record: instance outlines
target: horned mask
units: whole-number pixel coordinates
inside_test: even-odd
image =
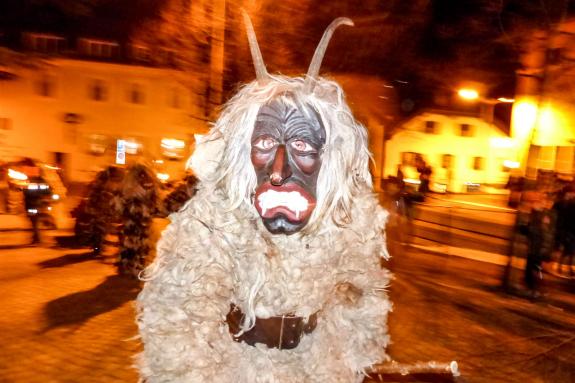
[[[201,180],[226,192],[230,209],[245,207],[260,218],[268,231],[274,234],[308,234],[317,230],[326,223],[344,225],[352,220],[350,212],[354,194],[363,186],[372,186],[367,164],[369,155],[365,130],[353,117],[340,86],[336,83],[319,77],[319,70],[329,42],[335,30],[341,25],[354,26],[349,18],[338,18],[328,26],[316,50],[306,75],[301,77],[270,75],[267,71],[250,18],[244,11],[244,20],[257,79],[243,87],[225,106],[220,117],[208,135],[199,142],[189,164]]]

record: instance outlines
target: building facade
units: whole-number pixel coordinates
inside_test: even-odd
[[[575,69],[573,65],[575,58],[575,18],[568,18],[564,22],[553,25],[546,30],[538,30],[527,38],[521,59],[523,69],[517,72],[517,86],[511,128],[511,134],[517,145],[517,160],[521,163],[523,171],[528,178],[536,178],[538,170],[550,171],[571,179],[575,173],[575,116],[573,112],[575,105]]]
[[[57,36],[27,35],[29,48],[49,54],[33,68],[18,68],[9,79],[0,80],[0,157],[5,160],[22,156],[28,156],[62,168],[65,179],[74,182],[88,182],[96,171],[116,162],[118,140],[124,140],[127,162],[143,159],[155,164],[159,172],[168,174],[173,178],[181,176],[196,134],[206,133],[208,127],[201,109],[191,90],[182,85],[182,73],[174,69],[148,66],[143,63],[117,63],[113,59],[120,48],[117,43],[84,39],[80,39],[76,45],[82,55],[78,59],[54,54],[65,47],[65,40]],[[145,52],[133,48],[134,55],[138,54],[145,58]]]
[[[394,177],[400,164],[406,178],[418,180],[419,176],[415,168],[416,157],[421,156],[432,169],[431,183],[432,189],[439,191],[462,192],[481,190],[493,192],[502,189],[507,182],[510,169],[515,165],[509,160],[512,143],[509,137],[494,124],[487,122],[479,117],[463,113],[427,110],[423,111],[400,124],[395,135],[385,143],[385,175]]]

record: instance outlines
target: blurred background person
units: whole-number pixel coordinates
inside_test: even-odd
[[[566,264],[569,277],[573,277],[573,260],[575,253],[575,184],[571,183],[564,188],[559,194],[558,199],[553,206],[557,216],[556,247],[559,252],[557,270],[560,275],[563,275],[563,266]]]
[[[540,296],[539,286],[539,282],[542,278],[542,262],[550,260],[553,249],[555,228],[555,220],[554,213],[552,209],[553,201],[547,194],[540,191],[529,192],[529,199],[531,208],[526,229],[528,248],[526,258],[526,263],[524,273],[524,278],[528,293],[531,298],[536,298]]]
[[[47,184],[42,176],[42,170],[31,158],[24,158],[20,163],[22,171],[28,178],[28,183],[23,189],[25,211],[27,216],[30,221],[32,230],[32,236],[31,245],[40,244],[39,222],[45,202],[45,199],[52,194],[49,185]]]
[[[197,190],[198,179],[192,174],[188,174],[184,179],[175,185],[173,190],[167,194],[162,203],[163,213],[164,216],[168,216],[172,213],[179,211],[184,204],[194,196]]]
[[[5,214],[9,213],[9,190],[8,171],[8,166],[4,163],[0,162],[0,214]]]
[[[123,169],[116,166],[110,166],[96,174],[94,181],[88,186],[87,198],[84,198],[74,210],[72,214],[76,220],[74,229],[76,242],[80,245],[86,245],[91,247],[94,255],[98,255],[102,254],[105,239],[107,235],[114,232],[114,227],[119,221],[119,217],[115,204],[115,200],[120,193],[124,174]]]
[[[152,238],[152,225],[153,219],[159,212],[160,197],[158,181],[152,170],[143,164],[136,164],[129,167],[123,180],[121,192],[116,199],[116,206],[121,216],[121,227],[118,269],[120,274],[137,277],[149,261],[150,255],[154,242]]]

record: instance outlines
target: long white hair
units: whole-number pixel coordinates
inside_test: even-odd
[[[250,158],[251,148],[251,138],[258,113],[262,106],[274,100],[294,104],[304,111],[314,111],[319,117],[326,131],[326,142],[321,153],[322,162],[317,183],[317,203],[309,222],[301,233],[308,234],[321,228],[326,219],[331,219],[338,225],[345,225],[351,221],[351,209],[354,195],[366,187],[371,188],[371,179],[368,166],[370,156],[367,145],[367,136],[365,128],[355,120],[345,100],[344,92],[337,83],[323,78],[316,79],[312,93],[304,90],[304,77],[270,76],[270,80],[263,84],[254,81],[242,87],[238,93],[225,105],[219,118],[207,136],[197,145],[196,150],[201,159],[193,158],[188,162],[206,186],[223,190],[227,197],[226,208],[231,210],[247,206],[255,213],[253,198],[257,184],[256,175]],[[206,150],[201,146],[215,146],[218,150]],[[200,169],[211,164],[212,170]]]

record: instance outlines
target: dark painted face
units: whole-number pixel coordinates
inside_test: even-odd
[[[310,107],[304,111],[300,108],[277,101],[273,101],[260,109],[251,139],[251,160],[257,176],[257,185],[255,197],[255,206],[267,229],[272,233],[292,234],[302,229],[307,223],[316,205],[316,189],[318,176],[321,165],[321,150],[325,142],[325,130],[321,123],[317,114]]]

